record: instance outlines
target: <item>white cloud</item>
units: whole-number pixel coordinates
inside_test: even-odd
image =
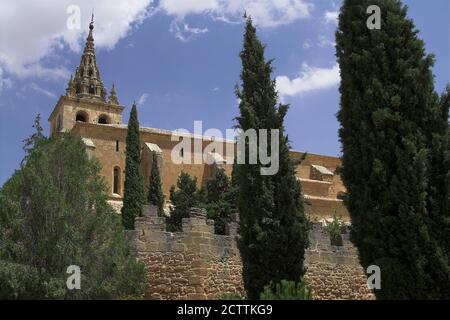
[[[340,82],[340,74],[339,67],[337,63],[331,68],[325,68],[311,67],[304,63],[299,76],[291,80],[286,76],[280,76],[276,78],[277,89],[282,98],[286,96],[294,96],[313,91],[331,88],[339,84]]]
[[[11,88],[13,83],[11,79],[5,76],[4,75],[3,69],[0,66],[0,94],[4,89],[8,89]]]
[[[147,93],[143,93],[140,97],[137,102],[137,105],[140,106],[144,105],[147,100],[149,96],[149,94]]]
[[[160,0],[160,7],[165,10],[168,14],[177,15],[175,16],[183,17],[189,14],[199,14],[217,9],[219,4],[217,0]]]
[[[45,89],[41,87],[37,84],[34,82],[32,82],[30,86],[31,89],[41,94],[53,99],[56,98],[56,95],[50,91]]]
[[[339,15],[339,11],[326,11],[324,15],[324,18],[325,22],[330,23],[332,23],[337,24]]]
[[[183,42],[187,42],[197,35],[206,33],[209,30],[206,28],[199,28],[191,27],[186,23],[182,20],[178,19],[174,19],[176,20],[173,20],[170,26],[170,31],[174,34],[176,38]]]
[[[80,52],[87,33],[92,10],[95,10],[95,42],[97,47],[113,48],[120,39],[125,37],[133,27],[140,24],[151,12],[151,6],[152,0],[130,0],[114,1],[113,5],[110,0],[98,0],[94,3],[89,0],[42,0],[38,1],[16,0],[1,0],[0,5],[0,62],[6,72],[22,78],[32,76],[58,79],[67,77],[69,72],[66,68],[46,66],[44,60],[66,45],[73,51]],[[81,29],[67,28],[67,21],[73,14],[66,10],[72,5],[79,6],[81,15]]]
[[[310,49],[312,46],[311,42],[308,40],[306,40],[303,44],[303,48],[306,50]]]
[[[336,43],[325,36],[321,35],[320,37],[319,35],[318,44],[317,42],[318,47],[322,48],[327,47],[335,47]]]
[[[306,0],[160,0],[160,8],[164,10],[167,14],[176,16],[177,18],[182,19],[189,15],[202,14],[206,14],[217,20],[220,20],[225,22],[234,23],[241,18],[244,12],[248,13],[259,27],[274,27],[289,24],[297,20],[309,17],[313,5]]]

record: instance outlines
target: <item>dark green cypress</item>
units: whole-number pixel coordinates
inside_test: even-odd
[[[449,204],[450,194],[450,140],[448,119],[449,115],[450,99],[450,86],[448,86],[445,92],[437,102],[438,110],[436,117],[437,123],[433,130],[429,130],[429,142],[431,146],[430,158],[431,162],[431,172],[429,196],[429,211],[431,214],[431,228],[434,233],[434,237],[438,239],[445,250],[447,257],[450,257],[450,208]],[[450,296],[448,291],[446,297]]]
[[[126,166],[125,171],[124,194],[122,213],[122,221],[125,228],[133,230],[135,217],[142,215],[142,211],[145,200],[144,184],[142,175],[140,169],[140,157],[141,151],[139,127],[136,103],[134,103],[132,107],[128,124],[128,131],[126,141]]]
[[[266,285],[271,285],[273,289],[282,280],[299,281],[304,273],[303,265],[305,248],[307,244],[308,224],[304,211],[300,185],[295,176],[295,166],[289,156],[289,142],[284,130],[283,121],[288,109],[287,105],[277,103],[277,94],[274,81],[271,77],[272,69],[272,61],[265,61],[264,46],[257,37],[251,18],[248,18],[244,38],[244,47],[240,55],[243,67],[241,75],[242,89],[236,90],[240,103],[240,114],[237,118],[238,128],[244,131],[251,129],[279,129],[279,171],[274,175],[262,176],[260,170],[263,166],[259,161],[255,164],[236,164],[234,176],[238,190],[238,208],[240,220],[238,244],[243,262],[243,279],[248,298],[258,300]]]
[[[345,0],[342,7],[336,36],[337,56],[341,71],[341,103],[338,116],[341,126],[339,132],[343,154],[342,177],[348,192],[347,204],[352,220],[351,239],[358,249],[361,266],[378,265],[381,270],[381,290],[374,290],[378,299],[390,299],[449,298],[450,279],[447,244],[440,238],[446,233],[442,231],[442,220],[448,219],[448,191],[443,190],[448,174],[442,166],[446,160],[436,153],[448,151],[447,134],[448,107],[444,101],[439,101],[435,93],[432,72],[433,56],[426,55],[423,41],[419,39],[413,21],[407,18],[407,9],[399,0]],[[382,20],[381,29],[369,30],[366,23],[369,16],[366,11],[370,5],[378,5],[381,10]],[[437,195],[442,192],[446,193],[447,199]]]
[[[158,216],[164,216],[163,207],[164,201],[164,197],[161,186],[161,180],[157,157],[156,153],[153,153],[152,162],[152,166],[149,185],[148,192],[148,202],[158,208]]]

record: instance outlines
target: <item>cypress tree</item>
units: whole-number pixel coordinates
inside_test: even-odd
[[[258,164],[236,164],[234,176],[238,190],[238,208],[240,220],[238,244],[243,264],[243,279],[248,298],[258,300],[265,287],[269,285],[274,289],[276,284],[282,280],[299,281],[304,273],[303,261],[305,248],[307,244],[308,223],[304,211],[300,185],[295,176],[295,165],[289,156],[289,142],[284,130],[283,121],[288,109],[287,105],[277,103],[277,94],[274,81],[271,77],[272,61],[265,61],[264,53],[265,47],[258,39],[251,18],[247,18],[243,49],[240,55],[243,68],[241,73],[242,89],[236,88],[237,96],[240,100],[240,114],[237,118],[238,128],[244,131],[251,129],[279,129],[279,171],[273,175],[261,175],[260,170],[263,166],[258,159]],[[249,142],[245,140],[246,146],[246,159],[248,159]],[[261,141],[258,141],[258,150]]]
[[[159,168],[157,160],[157,156],[156,153],[153,153],[152,162],[152,166],[149,186],[148,191],[148,202],[158,208],[158,216],[164,216],[163,207],[164,201],[164,197],[161,186],[161,180]]]
[[[132,107],[128,124],[128,131],[126,141],[126,166],[125,171],[124,194],[122,213],[122,221],[125,228],[133,230],[135,217],[142,215],[143,206],[145,199],[144,184],[142,175],[140,169],[140,159],[141,149],[139,127],[136,103],[134,103]]]
[[[381,290],[374,290],[378,299],[406,299],[449,298],[450,278],[448,258],[448,157],[448,123],[448,101],[444,98],[439,100],[434,90],[432,68],[434,61],[433,56],[426,55],[423,41],[419,39],[413,21],[407,18],[407,8],[398,0],[345,0],[341,9],[338,30],[336,34],[337,56],[341,71],[341,101],[338,116],[341,126],[339,132],[343,153],[342,178],[348,192],[347,205],[352,221],[351,239],[358,249],[361,266],[378,265],[381,271]],[[382,14],[381,29],[369,30],[366,23],[369,16],[366,11],[371,4],[379,6]],[[442,240],[447,233],[447,241]]]
[[[431,216],[431,229],[434,233],[434,237],[438,239],[445,250],[447,257],[450,257],[450,209],[449,205],[450,193],[450,136],[448,120],[450,103],[450,85],[437,102],[438,107],[437,120],[438,123],[430,133],[428,142],[431,143],[431,150],[430,154],[431,168],[430,186],[428,203]],[[450,296],[450,293],[447,293],[446,297]]]

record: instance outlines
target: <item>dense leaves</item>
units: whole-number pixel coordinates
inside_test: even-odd
[[[125,171],[124,194],[122,213],[122,223],[126,229],[134,229],[134,221],[135,217],[141,216],[145,199],[144,182],[140,168],[141,150],[139,126],[136,103],[134,104],[131,110],[126,141],[126,166]]]
[[[236,180],[240,221],[238,244],[243,262],[243,276],[245,288],[250,299],[259,299],[264,287],[278,283],[282,280],[298,281],[304,273],[303,263],[308,234],[308,223],[304,213],[300,184],[295,177],[294,164],[289,155],[289,142],[284,130],[283,121],[288,109],[287,105],[277,103],[277,93],[275,87],[275,81],[271,79],[272,61],[264,61],[264,47],[258,39],[250,17],[246,25],[243,49],[240,55],[242,62],[242,70],[241,75],[242,87],[235,90],[240,101],[240,114],[237,118],[238,128],[244,131],[251,129],[279,129],[279,171],[274,175],[262,176],[260,169],[264,167],[259,160],[257,164],[236,164],[234,173]],[[246,158],[248,160],[249,143],[246,139]],[[262,141],[258,141],[257,151]]]
[[[449,235],[450,230],[448,200],[449,193],[448,120],[449,95],[444,95],[440,100],[435,93],[432,73],[433,57],[426,54],[423,41],[419,39],[413,21],[407,18],[407,8],[398,0],[345,0],[342,7],[336,36],[338,60],[341,72],[341,104],[338,116],[341,126],[339,131],[343,154],[342,177],[348,192],[347,202],[352,221],[351,239],[358,248],[360,260],[364,268],[370,265],[378,265],[381,269],[381,290],[375,290],[377,297],[391,299],[450,298]],[[382,15],[381,30],[369,30],[366,25],[368,17],[366,10],[369,5],[379,5]]]
[[[103,181],[99,176],[100,167],[96,161],[89,159],[82,140],[61,133],[50,141],[38,136],[34,141],[34,147],[27,148],[28,154],[20,169],[13,176],[0,190],[0,299],[100,299],[119,298],[140,295],[143,289],[144,277],[143,266],[137,262],[129,240],[121,224],[120,218],[107,203],[106,189]],[[81,290],[67,290],[66,281],[69,276],[66,272],[69,265],[78,265],[81,269]]]
[[[164,201],[164,196],[162,190],[161,178],[158,163],[158,157],[156,153],[153,153],[152,160],[152,165],[149,185],[148,190],[148,195],[147,199],[150,204],[156,206],[158,209],[158,215],[163,217],[164,213],[163,209]]]
[[[236,205],[236,188],[229,177],[225,173],[224,169],[219,169],[215,171],[214,176],[206,182],[206,186],[204,192],[204,196],[200,199],[201,203],[200,206],[206,209],[208,219],[214,220],[215,224],[215,233],[217,234],[226,235],[226,226],[235,219],[237,210]]]
[[[170,199],[172,206],[170,216],[167,220],[167,227],[168,231],[174,232],[178,231],[182,231],[182,218],[189,218],[190,209],[194,207],[198,206],[199,202],[198,190],[196,185],[197,183],[197,179],[190,176],[188,173],[182,172],[178,178],[177,184],[177,188],[174,186],[171,187],[170,194]]]

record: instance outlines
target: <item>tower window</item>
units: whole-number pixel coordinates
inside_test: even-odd
[[[116,140],[116,152],[119,152],[119,140]]]
[[[181,148],[180,151],[180,157],[184,157],[184,148]]]
[[[109,124],[110,120],[109,122],[109,119],[107,115],[101,115],[98,119],[98,123],[101,124]]]
[[[88,122],[88,118],[86,113],[82,112],[78,112],[76,115],[76,122]]]
[[[89,94],[95,94],[95,90],[93,85],[91,84],[89,87]]]
[[[115,194],[119,194],[120,190],[120,168],[118,167],[114,167],[113,176],[113,193]]]
[[[91,67],[88,72],[89,77],[92,77],[93,73],[93,71]]]

